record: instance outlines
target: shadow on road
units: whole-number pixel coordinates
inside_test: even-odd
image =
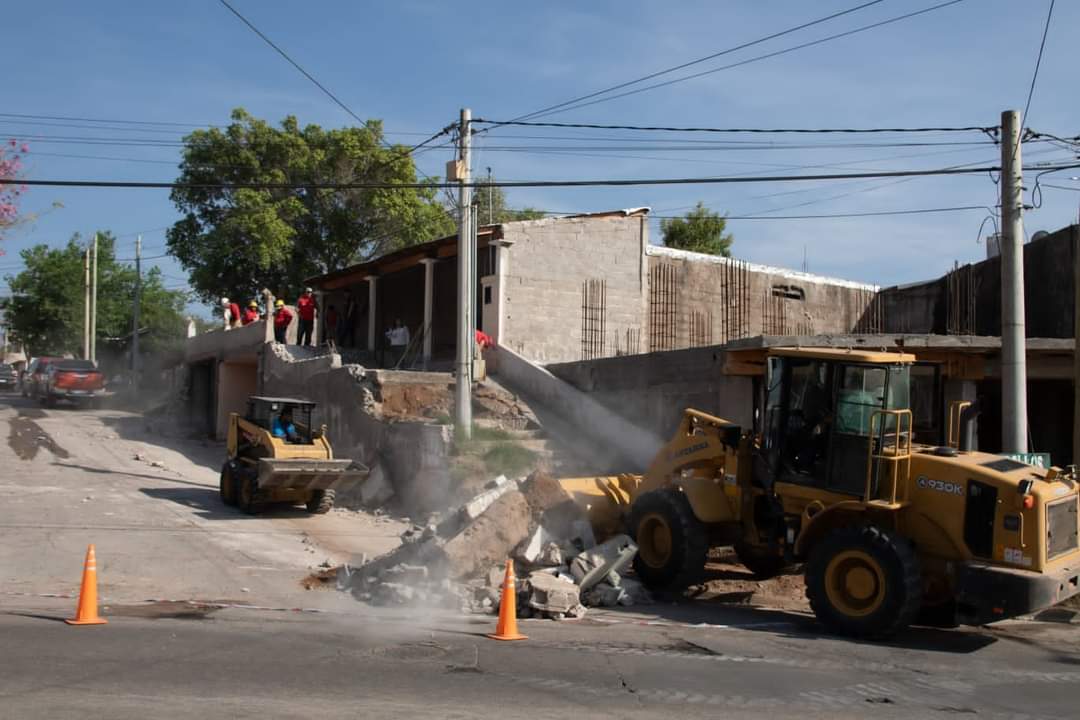
[[[306,518],[312,515],[305,509],[284,504],[268,504],[256,515],[249,515],[236,508],[227,506],[220,500],[219,490],[200,486],[189,488],[140,488],[140,492],[152,498],[169,501],[195,510],[197,516],[212,520]]]
[[[155,480],[201,488],[208,488],[206,484],[183,480],[163,474],[156,475],[115,470],[93,467],[71,463],[55,462],[51,464],[60,467],[80,470],[88,473],[130,477],[142,479]]]
[[[989,632],[976,628],[945,629],[922,627],[911,627],[889,640],[862,640],[829,634],[811,614],[792,611],[745,605],[741,606],[714,601],[666,601],[662,600],[652,605],[609,610],[613,617],[624,615],[632,622],[634,615],[645,612],[660,619],[687,625],[716,625],[786,636],[804,641],[819,639],[843,643],[848,643],[950,654],[971,654],[999,641]]]

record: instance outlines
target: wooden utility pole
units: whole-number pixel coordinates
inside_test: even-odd
[[[89,350],[89,360],[96,362],[96,336],[97,302],[98,276],[97,268],[98,264],[98,243],[99,239],[97,231],[95,232],[92,246],[91,269],[90,321]]]
[[[140,358],[139,353],[139,331],[141,296],[141,234],[136,239],[135,259],[136,279],[133,302],[132,342],[131,347],[131,368],[133,384],[137,384],[138,380]]]
[[[84,312],[83,335],[83,359],[90,359],[91,355],[90,342],[90,250],[88,246],[84,251]]]

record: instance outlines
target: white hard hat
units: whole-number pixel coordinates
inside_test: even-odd
[[[229,304],[229,298],[225,297],[222,297],[221,302],[222,306],[228,306]]]
[[[306,287],[305,290],[306,293],[312,293],[313,291],[311,287]]]

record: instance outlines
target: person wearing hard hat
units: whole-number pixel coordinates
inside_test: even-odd
[[[222,297],[221,302],[224,315],[224,326],[226,330],[239,326],[241,319],[241,312],[238,304],[230,301],[229,297]]]
[[[275,341],[279,343],[285,344],[287,337],[287,330],[293,318],[292,312],[286,307],[283,300],[278,299],[275,303],[274,322],[274,327]]]
[[[297,341],[298,345],[312,346],[314,325],[316,314],[316,301],[311,287],[306,287],[297,302],[297,309],[299,317],[299,327]]]
[[[258,302],[252,299],[242,313],[241,321],[242,325],[246,326],[259,320]]]

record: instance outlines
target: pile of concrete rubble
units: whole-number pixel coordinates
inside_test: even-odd
[[[580,618],[588,607],[651,603],[651,597],[638,580],[626,576],[638,548],[627,535],[617,535],[597,545],[587,515],[553,478],[541,472],[513,481],[501,476],[487,484],[482,492],[465,503],[403,533],[401,547],[358,568],[340,568],[338,586],[363,601],[379,605],[411,605],[461,609],[465,611],[494,613],[498,611],[507,558],[515,560],[518,617]]]

